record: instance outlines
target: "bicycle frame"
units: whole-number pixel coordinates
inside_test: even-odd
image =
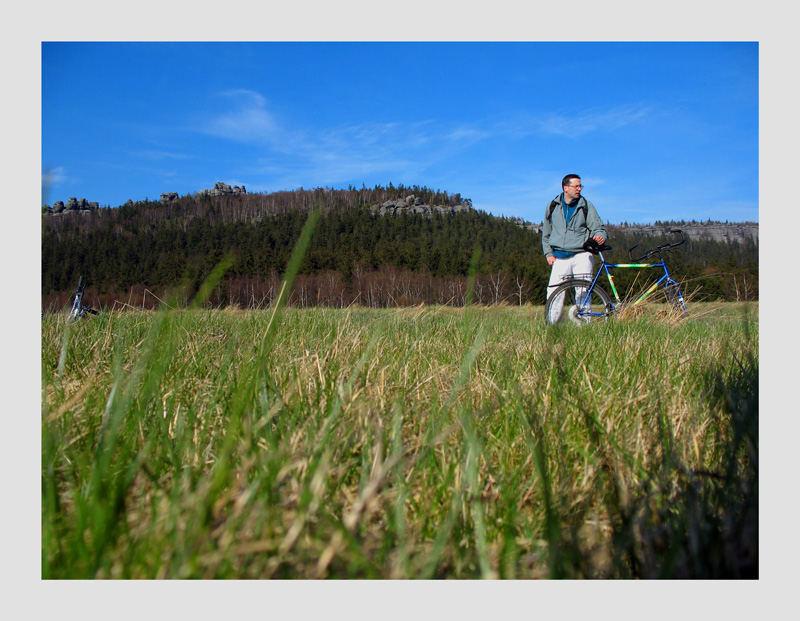
[[[597,252],[601,259],[601,264],[593,278],[591,287],[587,290],[587,294],[591,292],[600,276],[603,271],[606,275],[617,305],[622,303],[615,285],[611,272],[609,268],[632,268],[636,269],[653,268],[662,268],[664,273],[653,285],[631,304],[631,306],[637,306],[650,296],[662,283],[665,288],[671,285],[679,286],[678,284],[670,275],[665,261],[662,257],[660,262],[654,263],[607,263],[603,257],[602,252]],[[682,294],[678,288],[678,297],[682,310],[687,311]],[[612,301],[612,313],[616,307]]]

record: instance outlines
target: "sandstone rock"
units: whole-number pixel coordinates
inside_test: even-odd
[[[215,196],[238,195],[242,195],[246,194],[245,186],[231,186],[222,182],[216,182],[214,188],[201,190],[196,194],[199,196]]]
[[[425,204],[422,198],[409,195],[404,198],[384,201],[383,203],[374,205],[370,207],[373,214],[382,215],[399,215],[403,213],[408,213],[421,214],[430,217],[435,213],[448,214],[452,214],[469,211],[472,208],[466,203],[462,203],[454,206],[432,205]]]
[[[99,208],[99,203],[94,201],[88,201],[84,198],[70,197],[67,201],[66,206],[63,201],[55,201],[51,207],[45,206],[47,208],[46,213],[49,215],[58,215],[67,212],[76,212],[86,213]]]
[[[682,230],[687,239],[701,240],[706,239],[720,242],[744,242],[750,240],[758,244],[759,240],[759,227],[757,223],[687,223],[676,227]],[[614,227],[612,224],[610,234],[614,229],[624,232],[635,232],[653,236],[668,235],[671,226],[636,226]]]

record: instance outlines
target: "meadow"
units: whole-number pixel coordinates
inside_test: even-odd
[[[109,312],[71,322],[64,313],[45,314],[42,320],[41,530],[42,578],[376,578],[380,579],[679,578],[758,578],[758,308],[756,303],[695,303],[683,322],[655,312],[586,326],[544,326],[541,306],[302,309],[277,306],[268,310],[202,309]]]

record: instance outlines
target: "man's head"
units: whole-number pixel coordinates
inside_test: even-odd
[[[566,202],[569,203],[580,197],[582,186],[581,178],[575,174],[567,174],[562,180],[562,187]]]

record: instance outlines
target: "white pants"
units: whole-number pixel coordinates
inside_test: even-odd
[[[571,257],[563,259],[557,258],[552,266],[547,292],[547,298],[551,295],[562,281],[570,277],[582,278],[590,280],[593,270],[594,256],[588,252],[581,252]],[[563,293],[559,295],[559,299],[555,299],[551,307],[551,316],[555,322],[560,318],[563,307],[564,297]],[[585,289],[581,287],[575,287],[576,299],[583,294]]]

